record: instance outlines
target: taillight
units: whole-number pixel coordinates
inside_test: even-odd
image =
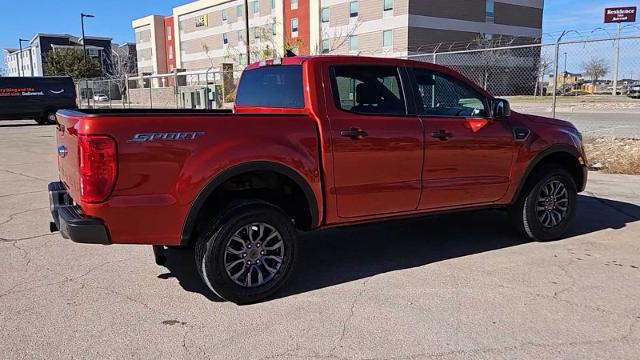
[[[82,135],[78,137],[79,139],[79,153],[80,183],[81,201],[89,203],[97,203],[105,201],[110,195],[115,185],[117,173],[117,153],[115,140],[107,136]]]

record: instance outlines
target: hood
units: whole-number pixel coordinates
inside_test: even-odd
[[[548,125],[560,127],[564,127],[576,129],[576,128],[571,122],[563,120],[553,118],[534,115],[527,114],[515,113],[519,118],[524,120],[543,125]],[[514,113],[512,110],[512,116]]]

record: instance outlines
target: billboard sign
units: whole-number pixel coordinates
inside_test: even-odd
[[[606,8],[604,15],[604,22],[607,23],[636,22],[636,17],[637,7],[619,7],[617,8]]]

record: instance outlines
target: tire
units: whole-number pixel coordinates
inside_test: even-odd
[[[43,125],[52,125],[56,123],[55,112],[50,112],[46,113],[42,116],[36,118],[35,120],[38,124]]]
[[[271,204],[257,200],[236,202],[229,205],[210,221],[206,230],[197,236],[195,248],[195,262],[199,273],[207,287],[219,297],[237,304],[247,304],[259,301],[272,295],[287,282],[293,268],[297,252],[297,233],[290,218],[279,208]]]
[[[575,217],[577,196],[576,185],[571,175],[565,170],[556,166],[546,166],[535,172],[527,182],[519,198],[510,209],[510,216],[515,229],[526,238],[537,241],[548,241],[557,239],[563,236],[571,225]]]

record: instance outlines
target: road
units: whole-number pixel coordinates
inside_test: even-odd
[[[154,265],[150,246],[105,246],[76,244],[48,232],[47,182],[56,178],[54,127],[36,126],[29,122],[1,122],[0,127],[0,339],[0,359],[100,358],[329,359],[559,359],[640,359],[640,177],[591,174],[587,192],[580,195],[577,222],[566,239],[547,243],[523,242],[511,232],[502,211],[488,211],[443,216],[325,231],[306,235],[301,239],[300,260],[290,284],[272,299],[248,307],[215,301],[200,283],[192,263],[193,254],[188,250],[171,250],[166,268]]]
[[[613,136],[623,138],[631,138],[640,139],[640,113],[569,113],[561,112],[556,114],[557,118],[572,122],[585,136],[591,136],[595,137],[606,136]],[[548,114],[540,113],[541,116],[551,116]]]

